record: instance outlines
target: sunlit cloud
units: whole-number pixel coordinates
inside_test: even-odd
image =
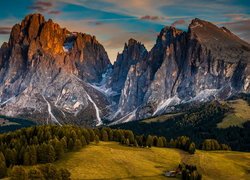
[[[10,34],[11,28],[12,27],[0,27],[0,34]]]

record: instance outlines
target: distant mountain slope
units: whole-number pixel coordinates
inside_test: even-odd
[[[228,102],[221,102],[216,101],[207,103],[199,104],[183,104],[176,107],[176,112],[169,114],[162,115],[142,120],[125,123],[111,126],[111,127],[125,129],[129,129],[139,134],[151,134],[160,135],[164,136],[169,139],[184,135],[190,137],[196,144],[198,148],[205,139],[216,139],[223,143],[229,144],[233,150],[250,151],[250,119],[232,119],[231,114],[235,112],[242,112],[242,106],[232,106],[232,103],[244,103],[244,108],[250,109],[244,100],[237,99],[235,100],[231,100]]]

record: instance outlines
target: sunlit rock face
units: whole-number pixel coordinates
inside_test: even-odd
[[[100,124],[101,118],[106,114],[108,110],[103,110],[109,103],[108,99],[101,93],[92,87],[89,83],[99,83],[102,79],[102,75],[108,68],[111,65],[106,52],[102,45],[98,43],[95,37],[86,34],[78,33],[72,33],[50,20],[46,21],[42,15],[38,14],[27,15],[21,24],[16,24],[12,29],[9,42],[2,45],[0,53],[0,101],[1,106],[0,113],[12,116],[21,116],[30,118],[43,123],[51,122],[59,124],[68,123],[73,123],[87,125],[93,125]]]
[[[103,46],[97,41],[95,37],[84,33],[71,32],[50,20],[46,20],[41,14],[33,14],[27,16],[21,23],[13,26],[10,37],[9,42],[3,44],[0,50],[0,114],[29,118],[42,124],[51,123],[59,124],[70,123],[89,126],[101,125],[105,119],[116,123],[120,123],[157,115],[166,112],[172,111],[175,105],[182,103],[208,101],[214,99],[225,99],[232,95],[240,92],[249,93],[250,89],[250,45],[240,39],[225,28],[219,28],[211,23],[198,19],[194,19],[189,26],[187,33],[172,27],[166,27],[161,30],[154,46],[151,50],[147,51],[143,44],[133,39],[128,40],[122,52],[118,54],[116,62],[112,66]]]
[[[249,81],[250,69],[250,45],[240,39],[225,28],[219,28],[211,23],[198,19],[194,19],[189,26],[188,31],[184,32],[171,27],[167,27],[163,28],[158,37],[155,45],[143,61],[135,60],[136,64],[130,66],[128,73],[120,99],[118,109],[123,118],[118,117],[118,122],[125,122],[128,117],[131,120],[139,119],[162,113],[168,111],[170,107],[184,102],[199,101],[208,101],[214,99],[224,99],[235,93],[244,92],[246,93],[250,91]]]

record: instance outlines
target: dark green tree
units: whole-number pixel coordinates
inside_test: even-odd
[[[40,170],[36,169],[37,168],[33,168],[29,170],[28,173],[28,179],[31,180],[45,180],[44,176],[43,175]]]
[[[62,180],[70,180],[71,173],[66,169],[65,168],[61,168],[60,171],[61,176]]]
[[[11,174],[10,179],[13,180],[28,180],[28,177],[26,172],[24,168],[20,166],[14,166],[11,172]]]
[[[106,130],[104,129],[101,130],[102,137],[102,141],[109,141],[108,136],[108,134]]]
[[[196,150],[195,145],[195,143],[191,143],[189,147],[188,151],[190,154],[194,154],[195,152],[195,148]]]
[[[150,134],[149,136],[148,134],[146,142],[146,146],[151,147],[153,144],[153,138]]]
[[[54,149],[52,145],[48,145],[47,148],[47,163],[51,163],[55,161],[56,157],[56,154]]]
[[[80,140],[78,139],[76,139],[74,146],[74,150],[80,150],[82,148],[82,144]]]
[[[2,178],[6,176],[7,172],[6,161],[3,153],[0,151],[0,178]]]
[[[57,160],[61,158],[62,156],[63,158],[64,150],[64,146],[61,141],[57,140],[55,143],[54,147],[55,151],[56,157]]]
[[[99,144],[99,140],[100,142],[99,137],[98,135],[95,135],[95,144]]]
[[[157,143],[157,147],[163,147],[164,146],[163,141],[161,137],[159,137]]]
[[[44,165],[43,165],[39,167],[39,169],[42,173],[45,179],[48,180],[46,179],[51,180],[60,180],[61,178],[61,174],[59,170],[57,169],[55,165],[49,163]]]

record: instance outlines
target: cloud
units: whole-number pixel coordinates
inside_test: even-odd
[[[90,21],[87,23],[93,26],[99,26],[103,24],[103,22],[97,21]]]
[[[182,19],[178,20],[177,20],[172,23],[171,26],[182,25],[186,24],[186,21]]]
[[[232,18],[230,19],[234,21],[239,21],[248,20],[249,19],[249,15],[245,14],[225,14],[225,18],[226,17]]]
[[[50,2],[40,1],[36,1],[38,2],[35,2],[35,5],[40,6],[47,7],[51,7],[54,5]]]
[[[49,1],[36,1],[31,5],[27,7],[27,8],[31,10],[40,12],[41,13],[46,13],[52,15],[57,15],[61,13],[62,12],[56,9],[57,7],[55,2],[53,3]]]
[[[164,0],[140,0],[142,1],[136,0],[128,0],[124,1],[110,0],[99,0],[97,4],[94,0],[83,0],[85,1],[79,0],[70,0],[72,1],[64,0],[57,0],[59,1],[66,4],[72,4],[89,8],[102,11],[111,13],[110,12],[119,14],[124,15],[139,17],[145,16],[145,14],[149,14],[153,16],[164,16],[164,14],[159,10],[160,6],[173,4],[172,0],[168,1]]]
[[[39,11],[40,12],[44,12],[46,11],[54,5],[50,2],[40,1],[36,1],[35,3],[30,6],[28,6],[28,9],[33,10]]]
[[[44,7],[35,5],[30,5],[32,6],[28,6],[28,9],[37,11],[41,12],[45,12],[46,11],[46,7],[45,9]]]
[[[57,15],[61,13],[61,11],[55,10],[51,10],[53,11],[49,11],[48,14],[52,14]]]
[[[145,16],[140,17],[141,20],[148,20],[155,21],[164,20],[165,18],[164,17],[156,16],[145,15]]]
[[[226,27],[237,35],[242,39],[248,42],[249,44],[250,42],[250,19],[246,20],[240,21],[238,21],[222,23],[221,25],[225,26]]]
[[[0,27],[0,35],[10,34],[11,30],[11,27]]]

